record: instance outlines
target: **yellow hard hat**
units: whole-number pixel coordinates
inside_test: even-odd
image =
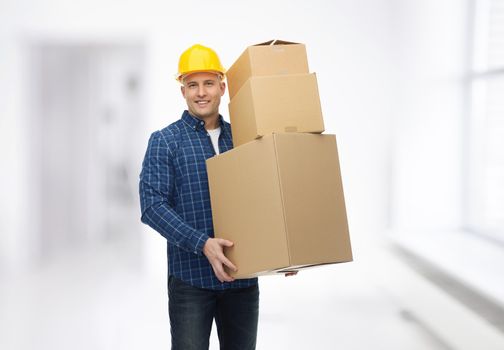
[[[182,77],[190,73],[209,71],[217,72],[223,75],[225,74],[225,70],[220,61],[218,56],[214,50],[199,44],[195,44],[182,53],[179,60],[178,71],[176,78],[180,83]]]

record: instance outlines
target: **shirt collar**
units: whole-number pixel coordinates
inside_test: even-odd
[[[204,128],[205,122],[202,120],[198,118],[193,116],[186,110],[185,109],[182,116],[182,120],[187,124],[194,130],[198,131],[202,129],[202,130],[206,130]],[[224,122],[223,118],[220,114],[219,117],[219,124],[221,127],[221,131],[223,130]]]

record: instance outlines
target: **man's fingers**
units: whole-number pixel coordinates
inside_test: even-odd
[[[221,262],[225,265],[232,270],[236,272],[237,270],[236,266],[228,259],[223,255],[221,257]]]
[[[228,273],[223,272],[221,275],[221,282],[233,282],[234,280],[235,279],[227,274]]]
[[[225,271],[222,265],[220,265],[216,268],[214,268],[214,272],[221,283],[222,282],[230,282],[234,281],[234,278],[228,275]]]
[[[228,240],[224,239],[220,239],[218,240],[219,244],[220,244],[227,247],[230,247],[234,245],[234,243]]]
[[[235,265],[228,259],[227,258],[224,254],[220,254],[218,257],[222,264],[226,265],[229,268],[234,271],[237,271],[237,269]],[[233,246],[234,243],[228,240],[224,239],[220,239],[219,238],[218,243],[223,246],[229,247]]]
[[[225,239],[217,238],[210,238],[205,244],[203,251],[212,266],[213,269],[216,276],[220,282],[231,282],[235,279],[225,272],[224,266],[226,266],[236,273],[237,269],[236,267],[224,254],[223,248],[233,246],[233,242]]]

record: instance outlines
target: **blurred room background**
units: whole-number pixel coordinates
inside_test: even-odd
[[[209,1],[103,0],[73,1],[51,0],[0,0],[0,349],[169,349],[169,325],[167,313],[165,239],[139,222],[138,177],[149,134],[178,119],[186,106],[174,77],[180,52],[197,42],[214,48],[228,67],[247,46],[274,38],[306,43],[310,70],[317,73],[326,132],[337,136],[355,262],[303,271],[295,277],[270,276],[261,278],[261,312],[257,349],[504,349],[504,0],[415,0]],[[228,120],[227,94],[221,102],[221,114]],[[216,334],[211,335],[216,350]]]

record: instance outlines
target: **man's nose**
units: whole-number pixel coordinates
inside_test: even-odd
[[[199,97],[205,96],[206,94],[206,90],[204,86],[205,85],[200,85],[197,92]]]

